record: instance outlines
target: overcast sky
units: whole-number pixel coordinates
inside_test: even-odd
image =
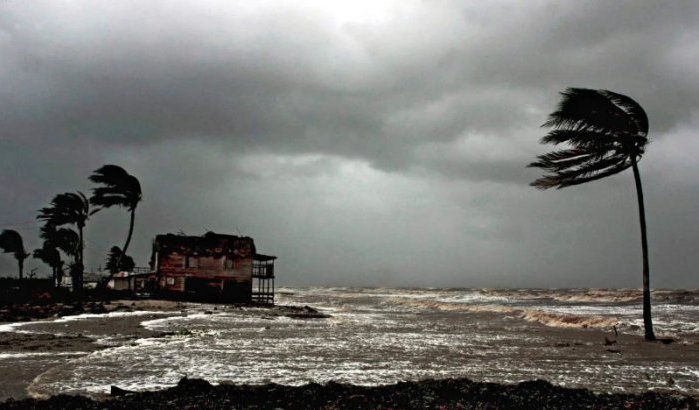
[[[278,281],[286,285],[450,286],[477,287],[641,287],[641,255],[636,196],[631,172],[565,190],[538,191],[528,185],[540,172],[524,166],[550,148],[537,142],[546,131],[540,127],[566,87],[606,88],[633,97],[648,111],[651,142],[640,165],[646,196],[652,287],[699,287],[699,23],[699,2],[693,1],[357,1],[121,1],[107,0],[59,1],[7,0],[0,2],[0,228],[18,229],[30,250],[40,246],[35,215],[56,193],[90,189],[90,172],[107,163],[120,165],[140,179],[145,196],[137,211],[135,234],[130,250],[139,266],[147,263],[153,236],[172,231],[198,235],[208,230],[253,236],[260,252],[277,255]],[[86,265],[97,269],[110,246],[124,244],[129,215],[120,208],[93,215],[86,232]],[[11,255],[0,255],[0,272],[14,274],[16,265]],[[27,269],[47,267],[32,259]]]

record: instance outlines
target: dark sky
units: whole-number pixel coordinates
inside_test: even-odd
[[[645,187],[653,287],[699,287],[699,162],[699,1],[393,1],[199,2],[86,0],[82,1],[0,1],[0,227],[20,230],[30,250],[39,246],[36,212],[59,192],[90,189],[89,174],[104,163],[119,164],[140,179],[144,192],[130,253],[144,266],[155,234],[180,231],[196,235],[208,230],[253,236],[260,251],[278,255],[279,281],[290,285],[590,287],[641,287],[641,257],[636,196],[631,171],[583,186],[557,191],[539,191],[528,186],[540,173],[524,166],[550,148],[537,143],[545,131],[540,127],[566,87],[604,88],[632,96],[647,110],[653,140],[640,164]],[[96,214],[88,223],[86,258],[87,268],[98,268],[110,246],[124,244],[129,214],[116,208]],[[0,272],[15,273],[11,255],[0,255]],[[28,267],[47,268],[32,259]]]

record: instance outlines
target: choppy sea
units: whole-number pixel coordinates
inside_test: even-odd
[[[672,390],[699,396],[699,290],[658,290],[653,293],[653,316],[657,334],[675,338],[673,345],[648,344],[627,335],[642,335],[641,295],[639,290],[583,289],[412,289],[315,287],[278,289],[277,305],[308,305],[332,316],[327,319],[297,319],[266,314],[263,308],[225,309],[212,310],[212,306],[191,304],[183,313],[157,314],[123,313],[119,315],[143,315],[140,326],[167,334],[163,336],[123,341],[117,336],[94,335],[107,348],[89,353],[68,353],[52,358],[55,365],[35,378],[28,390],[34,394],[79,393],[105,393],[112,384],[127,389],[143,390],[172,386],[183,376],[204,378],[214,382],[297,384],[334,381],[368,385],[429,378],[468,377],[475,380],[510,383],[541,378],[566,387],[584,387],[607,392],[636,392],[648,389]],[[27,363],[33,360],[47,360],[41,352],[0,354],[0,362]],[[36,324],[0,326],[0,331],[32,332],[42,328]],[[60,319],[65,323],[93,320],[100,315],[84,315]],[[619,344],[605,344],[605,337]]]

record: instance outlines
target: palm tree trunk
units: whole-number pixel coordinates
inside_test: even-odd
[[[84,252],[84,248],[83,227],[79,225],[79,252],[78,254],[79,258],[77,270],[73,279],[73,288],[74,292],[81,292],[83,285],[83,280],[84,266],[83,262]]]
[[[24,258],[17,258],[19,271],[19,278],[20,282],[23,281],[23,268]]]
[[[126,255],[127,250],[131,240],[134,226],[135,218],[135,209],[134,207],[131,211],[130,220],[130,224],[127,238],[125,243],[122,249],[122,253],[121,254],[122,256]]]
[[[134,226],[135,218],[135,208],[131,208],[130,221],[129,229],[126,241],[117,260],[117,269],[121,271],[121,263],[122,259],[126,254],[129,245],[131,240]],[[113,275],[114,274],[110,275],[110,280]]]
[[[656,340],[653,329],[651,313],[651,303],[649,279],[649,263],[647,239],[645,212],[642,187],[636,158],[634,154],[631,157],[638,201],[643,259],[643,316],[646,341],[652,341]]]
[[[116,266],[118,271],[122,270],[121,269],[121,265],[122,259],[125,256],[132,237],[135,219],[135,208],[132,208],[131,210],[129,230],[128,232],[126,241],[117,260]],[[107,279],[102,282],[101,289],[106,289],[108,283],[112,280],[115,273],[110,273]]]

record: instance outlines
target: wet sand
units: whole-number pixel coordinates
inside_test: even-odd
[[[0,327],[10,327],[0,332],[0,361],[0,401],[10,398],[19,399],[29,396],[27,389],[36,377],[63,362],[83,356],[100,349],[129,344],[138,339],[164,337],[170,333],[149,330],[140,325],[144,321],[154,319],[185,315],[189,312],[217,313],[230,310],[241,310],[243,307],[232,305],[210,305],[164,300],[118,300],[104,305],[107,314],[85,314],[22,322],[0,323]],[[311,308],[299,307],[276,306],[271,308],[249,312],[253,314],[271,318],[281,316],[304,318],[324,316]],[[16,365],[21,359],[21,366]],[[80,316],[84,319],[74,320]]]
[[[145,316],[106,317],[82,321],[66,321],[70,316],[24,322],[0,323],[0,326],[13,327],[20,332],[30,328],[31,333],[18,333],[14,331],[0,332],[0,358],[7,358],[0,361],[0,399],[12,398],[22,398],[27,396],[26,388],[37,376],[63,361],[86,355],[93,351],[109,347],[111,343],[97,343],[101,336],[107,340],[111,337],[114,343],[122,343],[139,338],[157,336],[157,332],[150,331],[140,326]],[[143,311],[154,312],[151,317],[162,317],[179,314],[187,306],[180,302],[153,300],[119,300],[105,305],[106,312],[124,312]],[[17,367],[15,358],[22,358],[22,365]]]

